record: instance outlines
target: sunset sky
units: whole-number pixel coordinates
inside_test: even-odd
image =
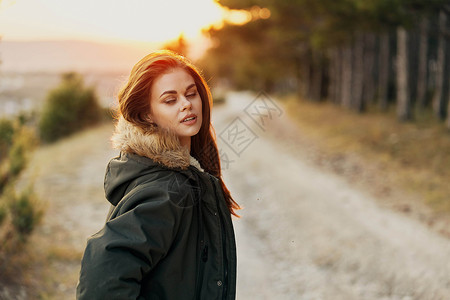
[[[94,0],[0,0],[0,34],[5,41],[14,40],[67,40],[114,41],[162,42],[174,39],[182,33],[189,39],[199,36],[201,28],[207,27],[212,24],[219,24],[223,18],[230,18],[230,13],[225,10],[212,0]],[[233,14],[233,18],[245,18],[245,16]]]
[[[0,70],[25,72],[32,71],[91,70],[129,69],[132,64],[149,51],[160,49],[166,42],[176,40],[182,33],[189,44],[189,57],[195,60],[201,56],[211,44],[207,38],[201,35],[201,30],[210,26],[221,27],[224,21],[236,24],[244,24],[252,19],[252,14],[247,11],[226,10],[213,0],[0,0]]]

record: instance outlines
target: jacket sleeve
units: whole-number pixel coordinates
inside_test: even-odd
[[[183,197],[187,197],[189,193],[170,192],[152,184],[151,186],[141,187],[136,191],[129,194],[118,204],[112,217],[98,233],[89,238],[87,244],[81,265],[80,277],[77,288],[77,299],[82,300],[87,299],[91,300],[98,299],[138,299],[141,287],[141,280],[165,255],[170,247],[179,227],[183,213],[183,207],[179,205]]]

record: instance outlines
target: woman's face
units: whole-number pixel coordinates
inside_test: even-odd
[[[151,88],[150,97],[150,104],[151,110],[150,114],[152,121],[162,128],[168,128],[174,131],[178,136],[182,145],[190,147],[190,143],[191,137],[198,133],[201,127],[202,121],[202,101],[193,78],[188,72],[181,68],[177,68],[161,75],[155,79]],[[187,116],[189,121],[183,121]]]

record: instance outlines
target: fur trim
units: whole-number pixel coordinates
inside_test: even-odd
[[[204,170],[201,166],[197,159],[196,159],[192,156],[190,156],[190,165],[192,165],[198,169],[199,170],[203,172],[204,172]]]
[[[198,161],[190,155],[188,149],[181,145],[177,136],[172,132],[158,127],[154,127],[144,130],[127,121],[121,116],[116,125],[115,132],[112,137],[113,147],[125,153],[134,153],[138,155],[147,157],[169,168],[177,168],[186,169],[191,164],[203,172]]]

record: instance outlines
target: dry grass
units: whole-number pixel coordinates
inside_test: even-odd
[[[104,173],[107,161],[113,154],[110,149],[109,138],[113,128],[111,124],[106,124],[73,135],[56,143],[40,147],[34,154],[27,171],[24,175],[21,183],[34,182],[35,189],[45,207],[45,215],[42,223],[30,240],[30,246],[33,250],[34,257],[30,262],[27,268],[30,277],[27,284],[29,288],[27,292],[30,299],[73,299],[75,295],[75,289],[79,274],[80,263],[85,244],[85,239],[91,234],[98,230],[106,214],[107,205],[104,199],[102,186]]]
[[[442,124],[436,121],[428,114],[419,115],[414,122],[401,123],[396,120],[394,111],[383,113],[379,112],[374,109],[368,114],[358,114],[327,102],[315,103],[292,97],[283,99],[286,110],[299,126],[300,130],[306,135],[320,144],[320,149],[330,157],[339,157],[350,153],[362,158],[363,168],[378,170],[375,175],[385,182],[385,189],[399,188],[407,193],[415,194],[426,206],[431,208],[434,216],[450,216],[450,155],[450,134]]]
[[[76,263],[80,262],[83,254],[82,252],[67,246],[53,246],[55,247],[50,247],[48,250],[48,258],[51,260],[60,260],[70,262],[76,262]]]

